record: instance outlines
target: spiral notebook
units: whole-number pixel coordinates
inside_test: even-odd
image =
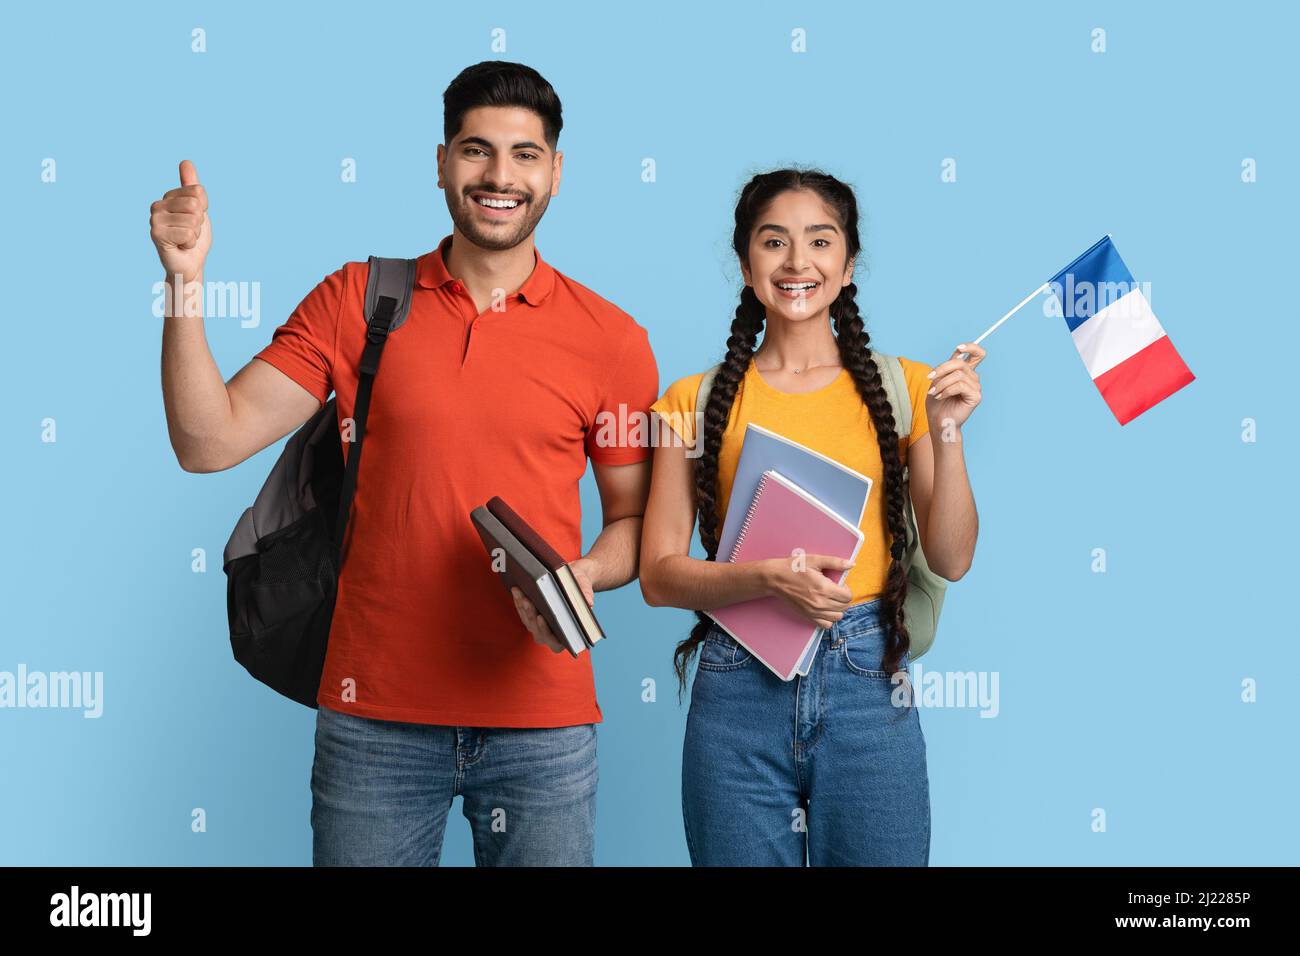
[[[719,540],[719,558],[730,553],[738,530],[763,474],[767,470],[776,471],[856,526],[861,525],[873,480],[830,457],[750,421],[746,427],[740,456],[730,493],[730,501]]]
[[[765,470],[761,477],[748,509],[738,529],[728,560],[738,562],[784,557],[795,560],[798,552],[855,558],[864,539],[860,528],[775,470]],[[708,612],[718,625],[783,680],[791,680],[815,649],[822,632],[781,598],[773,595],[734,604]],[[839,585],[848,574],[846,570],[823,570],[827,577]]]

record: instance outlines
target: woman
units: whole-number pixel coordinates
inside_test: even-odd
[[[902,613],[907,584],[900,558],[905,537],[904,458],[910,465],[910,488],[926,562],[935,573],[955,581],[971,566],[978,522],[963,459],[961,428],[981,398],[975,367],[986,353],[966,343],[933,370],[920,362],[901,360],[915,413],[910,435],[897,435],[879,370],[855,302],[854,265],[860,249],[857,202],[848,185],[819,172],[780,170],[756,176],[743,189],[736,208],[733,244],[746,282],[702,420],[702,453],[689,451],[700,373],[675,382],[652,408],[660,417],[651,491],[644,519],[639,580],[647,603],[696,609],[699,622],[675,652],[675,670],[684,689],[689,659],[700,651],[683,745],[683,812],[689,851],[694,865],[860,865],[928,865],[930,810],[925,744],[916,708],[892,693],[907,673],[909,643]],[[854,563],[818,555],[731,564],[717,558],[718,540],[746,426],[752,420],[874,479],[861,529],[866,537]],[[824,631],[810,674],[784,683],[701,612],[766,595],[777,595]],[[688,556],[696,516],[708,561]],[[833,584],[820,570],[850,568],[843,586]]]

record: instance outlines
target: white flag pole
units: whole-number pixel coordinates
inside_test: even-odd
[[[1050,282],[1045,282],[1038,288],[1028,295],[1023,300],[974,340],[972,344],[978,344],[999,326],[1040,294],[1050,288]],[[970,353],[960,352],[963,361],[968,360]]]

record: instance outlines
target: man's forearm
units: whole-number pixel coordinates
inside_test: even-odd
[[[642,516],[636,515],[616,520],[605,526],[585,557],[593,561],[597,569],[592,581],[593,591],[616,589],[637,578],[642,522]]]
[[[176,276],[167,277],[171,304],[163,320],[161,371],[163,397],[170,441],[182,467],[198,469],[210,467],[216,437],[226,429],[232,414],[227,388],[206,341],[202,304],[203,277],[201,272],[184,290],[176,289]],[[197,314],[185,314],[186,290],[199,289]]]

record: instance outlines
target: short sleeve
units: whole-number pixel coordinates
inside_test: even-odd
[[[906,441],[906,447],[909,447],[930,431],[926,412],[927,395],[933,382],[926,377],[933,367],[902,357],[901,362],[912,406],[912,430]]]
[[[651,411],[668,425],[687,446],[694,444],[695,406],[699,388],[704,376],[701,372],[675,381],[651,407]]]
[[[614,432],[610,429],[595,427],[589,430],[586,442],[587,455],[594,464],[613,465],[630,464],[648,460],[652,452],[648,423],[650,406],[658,392],[658,370],[646,330],[633,321],[624,337],[620,353],[613,366],[598,409],[596,422],[607,421],[616,423],[617,433],[627,440],[611,443],[600,439]],[[617,425],[624,417],[627,422],[626,426]],[[639,428],[636,422],[645,422]]]
[[[274,331],[271,342],[254,356],[272,365],[312,394],[324,405],[332,390],[332,376],[337,338],[338,320],[346,285],[346,266],[327,276],[311,290],[285,322]]]

